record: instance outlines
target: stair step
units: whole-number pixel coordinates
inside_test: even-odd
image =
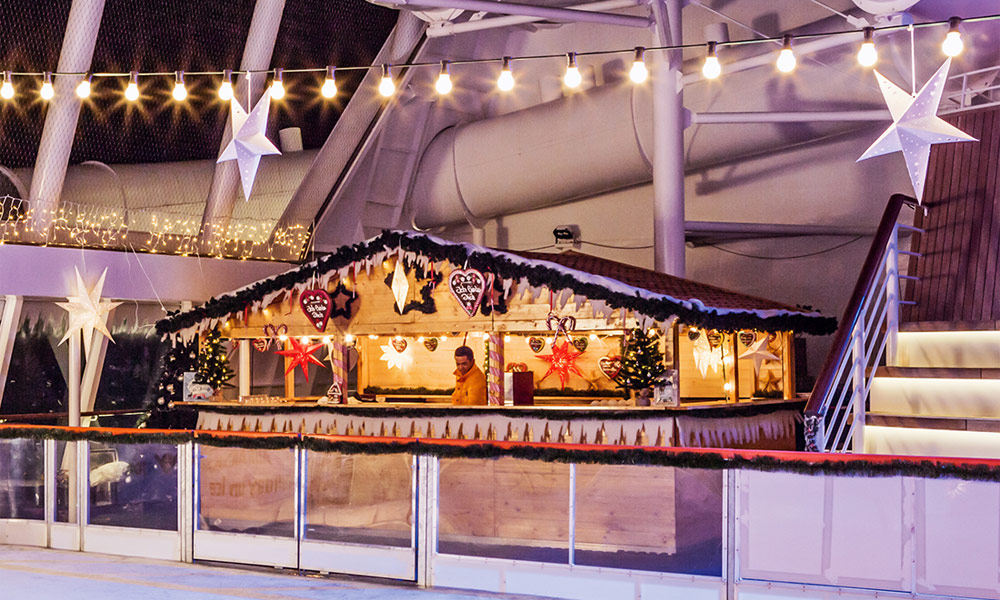
[[[865,453],[937,457],[954,457],[1000,459],[1000,432],[992,431],[982,431],[875,426],[865,427]]]
[[[934,330],[926,329],[915,331],[900,331],[898,335],[898,366],[905,367],[958,368],[1000,368],[1000,331],[993,329],[961,330]]]
[[[893,367],[881,366],[876,369],[876,377],[905,378],[965,379],[1000,379],[1000,366],[993,368],[929,367]]]
[[[873,381],[870,394],[870,413],[882,415],[963,418],[1000,418],[1000,379],[966,379],[919,377],[876,377]]]
[[[866,416],[866,426],[896,427],[938,430],[1000,432],[1000,419],[987,419],[917,416],[905,416],[870,414]]]
[[[988,320],[978,320],[976,321],[927,321],[905,322],[899,324],[899,331],[904,332],[932,331],[943,332],[972,331],[991,331],[1000,330],[1000,322]]]

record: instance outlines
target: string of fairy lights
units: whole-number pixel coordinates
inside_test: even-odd
[[[287,74],[325,74],[324,82],[320,87],[320,96],[330,100],[338,95],[337,73],[344,71],[364,71],[379,69],[381,76],[377,89],[382,98],[391,98],[398,91],[395,75],[407,69],[436,67],[439,71],[434,88],[442,97],[452,92],[451,68],[458,65],[499,64],[500,70],[495,84],[501,92],[512,92],[516,83],[512,65],[516,62],[543,60],[564,57],[567,65],[562,79],[568,89],[579,88],[583,80],[577,58],[623,54],[634,56],[628,77],[636,84],[644,83],[650,74],[645,61],[648,53],[704,48],[706,53],[701,72],[706,79],[717,79],[725,71],[717,53],[723,48],[778,42],[781,46],[775,61],[776,68],[783,73],[793,72],[797,64],[793,46],[793,41],[858,34],[857,29],[825,33],[795,35],[787,34],[780,37],[730,41],[710,41],[705,44],[663,46],[558,54],[543,54],[527,56],[397,64],[288,69],[248,70],[145,72],[61,72],[57,71],[27,72],[3,71],[3,80],[0,86],[0,99],[8,101],[18,96],[16,79],[42,80],[37,89],[37,96],[44,101],[52,100],[56,93],[53,83],[53,76],[81,78],[74,92],[82,100],[91,96],[94,78],[128,80],[122,92],[126,100],[134,103],[141,99],[139,83],[141,78],[174,77],[174,83],[171,95],[176,102],[188,100],[187,77],[219,78],[217,93],[220,100],[229,101],[234,97],[234,76],[262,76],[270,78],[269,92],[272,99],[280,100],[286,96],[284,79]],[[879,59],[874,36],[895,31],[944,26],[949,26],[941,46],[943,53],[951,58],[959,55],[964,47],[960,29],[960,24],[997,20],[1000,15],[989,15],[964,19],[955,17],[942,21],[865,28],[857,57],[863,67],[873,67]]]

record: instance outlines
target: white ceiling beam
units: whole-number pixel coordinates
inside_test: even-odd
[[[430,38],[445,37],[458,34],[532,23],[547,20],[541,17],[513,15],[473,20],[458,23],[450,22],[441,22],[432,24],[425,35]],[[593,12],[614,10],[632,7],[646,2],[642,0],[605,0],[566,7],[571,10]]]
[[[447,8],[489,13],[533,17],[549,20],[592,23],[608,25],[647,28],[650,24],[649,18],[601,12],[591,12],[577,9],[548,7],[487,0],[380,0],[381,4],[393,6],[422,9],[431,8]]]

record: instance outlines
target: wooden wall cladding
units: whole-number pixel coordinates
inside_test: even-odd
[[[983,321],[1000,319],[1000,270],[997,265],[1000,253],[1000,192],[997,181],[1000,168],[1000,109],[990,108],[947,116],[945,120],[981,141],[938,145],[932,149],[924,201],[926,213],[918,207],[914,224],[926,232],[914,237],[912,248],[924,256],[910,260],[908,271],[921,279],[904,286],[904,298],[917,303],[903,308],[903,321]]]

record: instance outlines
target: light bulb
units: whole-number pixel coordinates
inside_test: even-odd
[[[784,73],[788,73],[794,70],[797,62],[791,47],[792,36],[787,34],[784,36],[783,47],[778,56],[776,63],[778,70]]]
[[[566,87],[574,89],[580,86],[582,82],[582,77],[576,63],[576,57],[575,53],[567,53],[567,68],[563,80]]]
[[[448,340],[448,337],[444,335],[442,335],[439,340],[443,342]]]
[[[864,40],[859,50],[857,57],[859,64],[864,67],[871,67],[877,62],[878,54],[873,41],[874,28],[870,27],[864,27]]]
[[[307,344],[310,342],[310,338],[306,337],[307,336],[303,336],[300,338],[300,342],[303,344]]]
[[[500,90],[506,92],[512,90],[515,82],[510,67],[510,57],[504,57],[502,63],[502,68],[499,76],[497,80],[497,85]]]
[[[43,83],[40,89],[40,95],[43,100],[51,100],[54,96],[54,88],[52,82],[52,76],[50,72],[45,72],[43,76]]]
[[[126,88],[124,95],[127,100],[131,102],[138,100],[139,96],[139,90],[137,84],[138,73],[134,71],[130,75],[130,81]]]
[[[183,101],[187,98],[187,91],[184,82],[184,75],[182,70],[175,73],[175,85],[172,94],[173,98],[178,102]]]
[[[333,98],[337,93],[337,87],[335,77],[335,67],[329,66],[331,67],[327,67],[327,73],[326,78],[322,86],[321,91],[322,96],[326,98]]]
[[[649,73],[644,61],[644,48],[636,46],[634,60],[629,75],[631,80],[635,83],[640,84],[646,81]]]
[[[438,94],[442,95],[446,95],[451,92],[453,85],[450,78],[447,61],[441,61],[441,68],[438,79],[435,83],[435,88]]]
[[[718,78],[721,74],[721,65],[718,59],[716,51],[716,42],[712,41],[713,42],[708,42],[706,58],[702,68],[703,76],[707,79],[713,79]]]
[[[598,338],[597,334],[593,333],[592,332],[589,336],[590,341],[597,341],[598,339]]]
[[[379,336],[374,334],[369,334],[369,339],[373,339],[374,340],[378,339]]]
[[[8,100],[14,98],[14,88],[11,80],[12,76],[11,71],[6,71],[4,74],[4,80],[2,85],[0,85],[0,97]]]
[[[381,96],[387,98],[393,95],[395,91],[395,84],[392,79],[389,65],[382,64],[382,77],[378,89]]]
[[[232,70],[225,70],[224,72],[223,81],[219,88],[218,93],[220,99],[224,101],[229,101],[233,98],[234,94],[232,82]]]
[[[91,75],[89,74],[77,85],[75,92],[78,97],[82,99],[89,97],[91,90]]]
[[[504,337],[504,341],[505,343],[509,343],[511,340],[511,336],[509,335],[505,335]]]
[[[344,339],[345,343],[350,344],[354,342],[354,336],[351,334],[345,334]]]
[[[287,341],[288,337],[287,335],[283,334],[282,334],[278,336],[278,339],[281,341]]]
[[[949,57],[954,57],[960,55],[964,48],[964,46],[959,29],[961,21],[960,17],[951,17],[949,20],[949,30],[942,44],[942,52]]]
[[[285,90],[282,79],[283,77],[282,69],[276,68],[274,71],[274,78],[270,90],[270,95],[272,99],[279,100],[285,96]]]

